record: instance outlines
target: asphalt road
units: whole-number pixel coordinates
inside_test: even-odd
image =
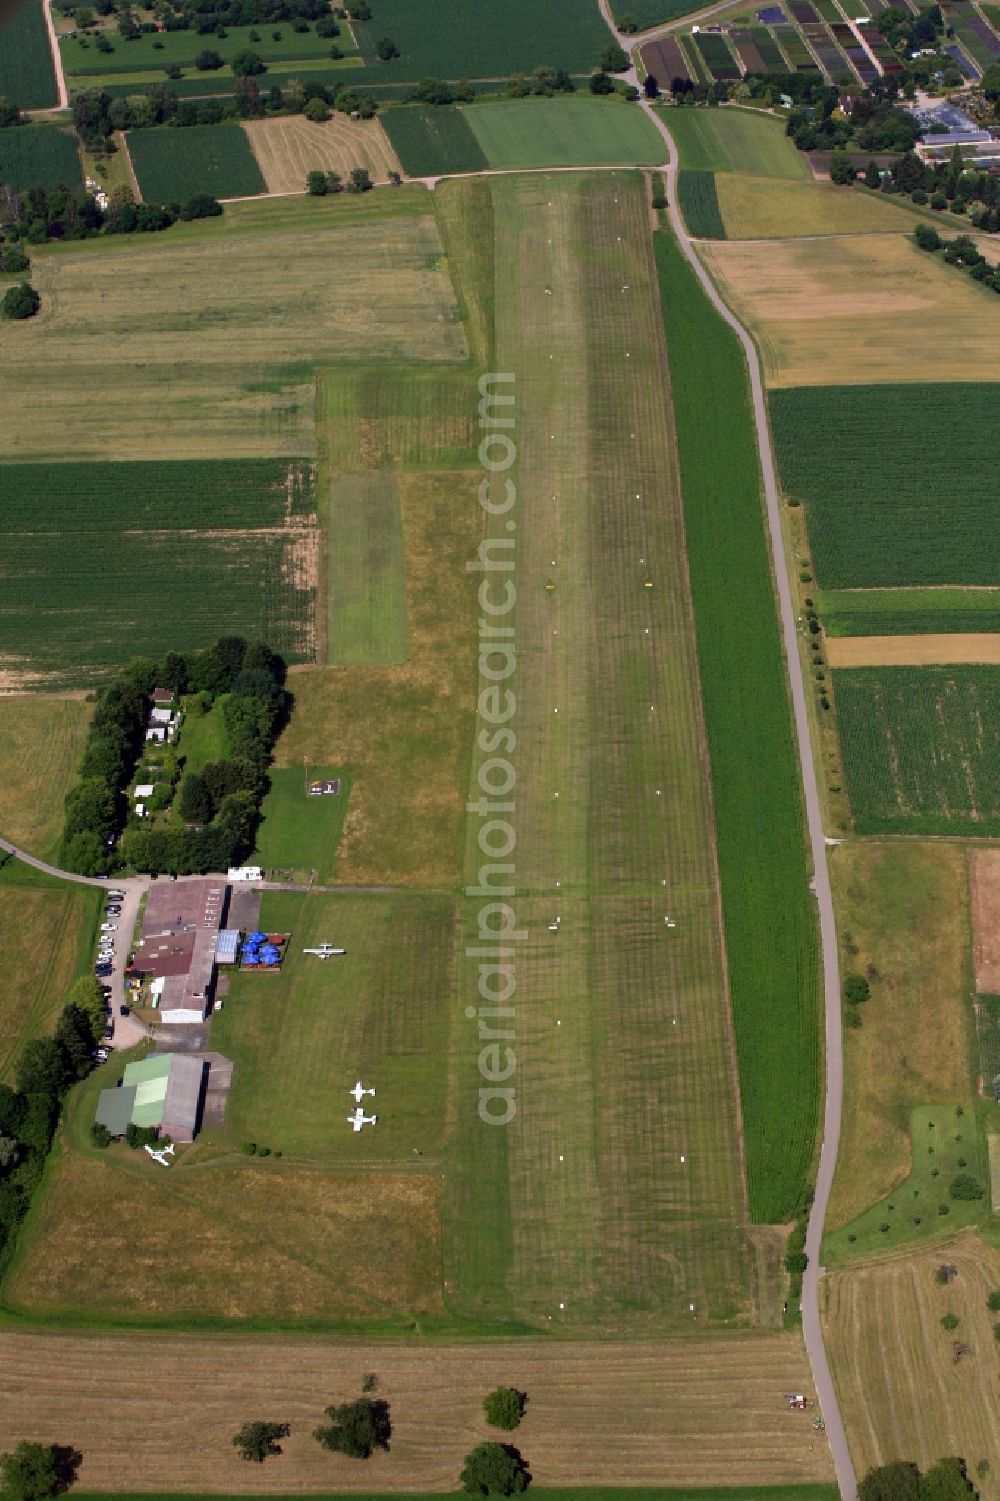
[[[669,131],[645,99],[642,106],[667,143],[670,161],[664,172],[670,224],[680,246],[712,305],[738,337],[746,357],[764,489],[769,537],[792,706],[814,876],[812,886],[818,907],[823,965],[826,1059],[826,1094],[821,1152],[806,1241],[809,1264],[803,1279],[802,1300],[803,1332],[843,1501],[856,1501],[857,1483],[824,1346],[819,1311],[819,1285],[824,1270],[819,1261],[822,1233],[835,1171],[841,1124],[843,1069],[839,959],[821,802],[811,743],[805,684],[798,643],[796,619],[782,537],[779,494],[759,359],[752,338],[725,303],[699,259],[681,218],[677,198],[677,149]],[[607,20],[607,0],[600,0]]]

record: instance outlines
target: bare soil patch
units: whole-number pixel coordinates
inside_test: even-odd
[[[950,665],[965,663],[1000,664],[1000,634],[986,633],[956,633],[830,638],[827,642],[828,659],[831,667]]]
[[[1000,994],[1000,849],[972,849],[969,853],[970,900],[972,925],[973,959],[977,994]]]

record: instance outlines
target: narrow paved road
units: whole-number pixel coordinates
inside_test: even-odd
[[[824,980],[826,1059],[826,1095],[821,1155],[805,1244],[809,1262],[803,1281],[802,1300],[803,1331],[843,1501],[856,1501],[857,1484],[823,1341],[819,1309],[819,1283],[824,1271],[819,1260],[822,1233],[835,1169],[840,1135],[843,1083],[841,1007],[838,947],[820,797],[811,743],[805,684],[796,629],[796,619],[783,543],[778,485],[771,444],[760,362],[751,336],[726,305],[698,257],[681,217],[677,197],[678,153],[672,135],[647,100],[641,104],[667,143],[670,155],[665,175],[670,224],[679,244],[709,300],[740,340],[746,358],[764,487],[769,536],[792,705],[814,874],[813,885],[819,913]],[[607,0],[600,0],[606,13]]]

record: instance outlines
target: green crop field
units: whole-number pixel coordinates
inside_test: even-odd
[[[591,0],[548,0],[541,6],[530,0],[501,0],[487,12],[477,0],[426,0],[417,8],[407,0],[380,0],[371,21],[354,26],[366,63],[375,63],[377,39],[387,35],[394,40],[402,55],[385,70],[413,80],[428,76],[451,78],[497,78],[547,65],[577,73],[591,72],[612,37]]]
[[[43,14],[41,0],[20,0],[19,4],[5,5],[0,22],[0,93],[15,102],[21,109],[42,109],[56,106],[59,101],[51,52]]]
[[[464,109],[415,105],[400,109],[388,110],[382,117],[382,122],[391,144],[408,176],[415,177],[478,171],[488,166],[486,157],[469,123]]]
[[[516,100],[475,105],[464,112],[490,167],[505,168],[568,165],[659,165],[665,160],[665,148],[659,133],[644,114],[619,102],[586,97]]]
[[[735,172],[764,177],[811,180],[811,173],[805,157],[785,135],[781,122],[755,111],[728,108],[711,110],[671,109],[661,113],[677,145],[681,168],[717,172]]]
[[[72,689],[97,680],[136,655],[206,645],[221,634],[243,630],[263,635],[292,660],[310,659],[314,643],[316,529],[311,465],[280,460],[243,462],[6,465],[2,470],[5,503],[0,544],[7,574],[0,604],[0,652],[26,684]]]
[[[681,210],[688,232],[696,238],[726,239],[726,232],[717,196],[714,173],[710,171],[685,169],[679,173],[678,197]]]
[[[817,605],[826,631],[831,637],[1000,632],[1000,589],[909,589],[818,590]]]
[[[255,860],[274,878],[274,871],[292,871],[304,877],[313,872],[322,884],[332,878],[337,847],[348,810],[351,782],[350,774],[341,766],[272,768],[268,773],[271,785],[263,804],[263,820],[258,832]],[[328,780],[340,781],[340,792],[335,795],[308,796],[307,781]]]
[[[196,193],[209,193],[218,198],[248,196],[266,192],[266,185],[246,136],[238,124],[215,126],[194,126],[181,129],[160,128],[128,131],[126,142],[144,201],[158,203],[184,200]]]
[[[319,37],[311,25],[304,33],[295,31],[290,21],[277,26],[261,23],[257,26],[226,25],[226,37],[203,34],[194,29],[144,34],[133,40],[122,40],[114,26],[106,33],[113,50],[110,54],[96,51],[93,35],[78,34],[61,38],[60,47],[64,69],[68,76],[78,77],[82,86],[87,86],[90,76],[150,71],[162,76],[164,67],[175,65],[192,68],[197,55],[207,49],[217,52],[226,65],[241,50],[250,47],[266,62],[303,62],[306,66],[329,60],[333,42],[348,54],[351,49],[350,37],[345,28],[337,39]],[[214,72],[201,72],[196,74],[206,92],[211,92],[215,76]],[[254,31],[257,39],[250,41]]]
[[[735,80],[741,76],[740,71],[727,42],[722,35],[706,32],[700,32],[692,38],[709,72],[714,79]]]
[[[818,580],[825,589],[919,585],[995,585],[1000,574],[1000,532],[995,525],[995,462],[985,435],[992,431],[1000,386],[988,383],[913,384],[902,385],[809,387],[770,392],[770,410],[782,485],[787,493],[806,502],[810,541]]]
[[[385,664],[404,661],[409,653],[406,614],[403,536],[396,483],[391,473],[375,473],[335,475],[330,485],[328,550],[330,563],[327,661],[338,665]]]
[[[278,198],[230,205],[221,218],[175,227],[163,234],[32,248],[32,279],[42,295],[42,312],[27,324],[4,331],[0,378],[0,407],[21,413],[17,425],[0,424],[0,459],[132,459],[303,456],[315,455],[315,368],[364,359],[373,366],[401,362],[462,362],[469,352],[426,192],[403,187],[389,195]],[[122,401],[94,403],[93,389],[122,391]]]
[[[966,836],[1000,835],[1000,742],[990,729],[1000,715],[1000,668],[955,665],[947,668],[843,669],[833,675],[844,768],[855,826],[860,834],[946,834]]]
[[[25,126],[0,130],[0,182],[20,192],[38,185],[50,188],[63,184],[76,191],[83,191],[83,177],[76,138],[68,131],[50,126]]]
[[[819,989],[815,914],[808,892],[799,780],[760,500],[760,480],[743,357],[737,342],[706,301],[672,240],[661,232],[656,236],[678,435],[688,551],[712,779],[732,1003],[739,1067],[750,1208],[755,1220],[788,1220],[803,1190],[812,1157],[819,1112],[820,1078]]]
[[[659,24],[674,20],[699,8],[696,0],[619,0],[613,11],[619,20],[626,15],[632,15],[641,31]]]

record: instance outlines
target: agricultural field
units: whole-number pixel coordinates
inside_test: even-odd
[[[334,665],[387,665],[405,661],[411,651],[407,629],[403,534],[397,484],[391,472],[337,474],[331,481],[329,495],[329,615],[326,660]]]
[[[756,1219],[779,1221],[791,1218],[810,1166],[818,1116],[820,1061],[817,938],[807,884],[800,792],[760,500],[760,483],[742,351],[707,304],[674,244],[662,232],[656,236],[684,493],[686,532],[716,824],[730,984],[740,1081],[750,1211]],[[756,768],[768,765],[771,796],[762,800]]]
[[[376,366],[393,362],[462,362],[468,351],[438,233],[423,190],[403,188],[387,196],[277,199],[234,205],[222,217],[130,242],[38,247],[33,254],[33,281],[43,297],[39,316],[1,336],[0,403],[19,402],[25,420],[0,434],[0,459],[114,459],[301,457],[315,455],[315,367],[362,358]],[[92,401],[94,388],[127,390],[128,408]]]
[[[128,131],[125,139],[143,201],[154,203],[181,202],[198,193],[208,193],[218,198],[249,196],[267,192],[266,182],[244,131],[235,124],[194,126],[181,129],[157,128]]]
[[[205,48],[216,52],[225,64],[248,46],[265,62],[316,64],[328,61],[334,41],[345,54],[353,51],[349,31],[343,26],[339,38],[319,37],[311,25],[303,32],[294,31],[291,21],[275,27],[264,23],[255,26],[226,25],[224,37],[203,34],[194,29],[144,34],[132,40],[122,39],[113,23],[105,33],[113,49],[111,53],[98,52],[95,45],[96,32],[61,37],[60,49],[66,77],[79,80],[80,87],[89,87],[93,77],[150,72],[162,78],[165,67],[175,65],[194,70],[194,60]],[[210,93],[217,76],[214,72],[194,72],[205,92]],[[230,70],[226,67],[227,82],[233,82]]]
[[[672,109],[660,112],[677,145],[681,169],[745,174],[757,177],[809,181],[811,174],[805,155],[797,150],[784,132],[783,123],[757,111],[727,108],[723,109]]]
[[[755,336],[770,387],[850,385],[869,383],[992,381],[1000,380],[1000,346],[993,336],[992,297],[966,277],[916,249],[907,235],[857,235],[825,239],[703,245],[699,252],[730,305]]]
[[[386,183],[391,170],[402,170],[379,121],[354,121],[340,113],[327,123],[310,122],[300,115],[242,122],[243,127],[269,193],[305,192],[307,174],[313,170],[336,171],[346,180],[353,168],[367,168],[374,183]]]
[[[408,81],[424,78],[504,78],[516,72],[528,73],[541,64],[579,73],[591,73],[611,36],[596,7],[587,0],[547,0],[543,7],[526,0],[511,0],[495,12],[485,14],[478,0],[427,0],[417,9],[407,0],[380,0],[371,20],[353,26],[367,65],[377,64],[376,47],[380,37],[390,36],[402,54],[382,71]]]
[[[841,1408],[857,1471],[905,1456],[925,1469],[944,1454],[962,1454],[974,1485],[985,1501],[998,1501],[1000,1481],[996,1459],[1000,1442],[1000,1417],[995,1399],[996,1343],[992,1326],[997,1316],[986,1309],[987,1296],[1000,1285],[1000,1255],[977,1234],[966,1232],[947,1244],[906,1255],[891,1256],[861,1268],[832,1272],[823,1282],[825,1335]],[[941,1285],[935,1274],[943,1263],[955,1267],[955,1278]],[[940,1323],[948,1314],[958,1317],[958,1326],[950,1331]],[[956,1360],[955,1342],[965,1349]]]
[[[688,231],[693,237],[707,239],[726,239],[726,229],[720,210],[715,174],[710,171],[685,169],[680,172],[678,180],[678,195],[679,205]]]
[[[0,182],[20,192],[40,184],[48,188],[64,184],[75,191],[83,191],[83,181],[77,140],[70,131],[52,126],[34,125],[0,130]]]
[[[921,634],[839,638],[827,642],[827,660],[831,667],[952,665],[964,663],[1000,665],[1000,634],[974,633],[964,634]]]
[[[629,11],[625,11],[622,5],[614,12],[619,19],[625,14],[631,14],[636,21],[640,31],[674,20],[699,8],[692,0],[629,0]]]
[[[542,1339],[502,1342],[364,1341],[186,1336],[104,1335],[11,1330],[0,1332],[1,1442],[57,1431],[82,1451],[81,1486],[107,1495],[146,1485],[168,1492],[342,1493],[358,1501],[357,1489],[413,1496],[412,1490],[454,1494],[464,1455],[486,1433],[481,1396],[500,1381],[524,1387],[532,1398],[516,1439],[530,1457],[534,1485],[552,1501],[837,1501],[828,1458],[808,1423],[791,1420],[779,1393],[813,1389],[802,1342],[787,1334],[705,1341],[607,1340],[568,1345]],[[379,1394],[392,1404],[392,1453],[373,1457],[359,1478],[357,1461],[323,1451],[310,1437],[325,1405],[355,1396],[361,1372],[378,1372]],[[229,1441],[248,1411],[273,1411],[279,1394],[281,1412],[293,1429],[281,1457],[262,1466],[242,1464]],[[151,1368],[159,1374],[155,1393],[148,1387]]]
[[[0,548],[7,573],[0,603],[0,655],[16,684],[61,689],[95,683],[138,654],[156,656],[168,642],[175,651],[205,645],[220,634],[242,630],[262,635],[291,660],[313,659],[316,650],[315,615],[319,543],[311,465],[276,459],[236,462],[7,465],[3,470],[5,502]]]
[[[279,976],[241,973],[232,978],[224,1012],[213,1023],[212,1044],[236,1063],[224,1130],[232,1148],[248,1140],[282,1151],[283,1158],[345,1171],[369,1165],[406,1171],[419,1165],[419,1176],[440,1184],[447,1123],[446,1096],[449,1022],[455,1008],[454,901],[451,897],[268,894],[262,902],[261,921],[267,931],[291,932],[290,954]],[[342,1129],[350,1102],[347,1092],[358,1076],[377,1081],[379,1129],[358,1134]],[[321,964],[301,950],[327,940],[347,950],[346,956]],[[309,800],[309,812],[323,800]]]
[[[581,97],[577,98],[515,100],[474,105],[463,112],[491,168],[510,168],[569,165],[660,165],[666,157],[662,138],[645,115],[616,101]]]
[[[692,76],[680,44],[674,36],[668,34],[657,38],[641,47],[639,53],[639,60],[643,74],[654,76],[663,91],[670,89],[675,80],[688,80]]]
[[[87,887],[46,880],[4,855],[0,883],[0,926],[4,943],[4,965],[0,985],[0,1083],[13,1083],[20,1049],[31,1039],[51,1031],[67,999],[68,991],[88,960],[98,922],[99,894]]]
[[[54,70],[41,0],[22,0],[21,4],[5,6],[0,23],[0,94],[12,100],[22,109],[41,109],[58,106],[59,100]]]
[[[383,119],[386,134],[407,175],[411,177],[435,176],[450,173],[476,172],[488,166],[485,154],[469,124],[466,111],[462,109],[424,105],[415,105],[387,111]]]
[[[769,402],[782,485],[788,495],[804,501],[816,576],[822,587],[832,589],[927,585],[994,585],[1000,572],[1000,540],[993,522],[995,506],[995,468],[990,447],[982,440],[993,419],[1000,388],[994,384],[916,384],[821,387],[773,392]]]
[[[52,857],[58,849],[62,830],[63,798],[75,779],[92,709],[79,697],[59,699],[30,695],[15,695],[6,690],[0,707],[0,834],[17,847],[45,860]],[[0,670],[0,686],[7,690],[17,682],[17,669]]]
[[[741,77],[741,70],[728,46],[726,39],[722,35],[701,31],[692,37],[692,43],[699,53],[704,66],[711,78],[716,80],[735,81]]]
[[[994,836],[1000,834],[1000,745],[984,728],[995,722],[1000,708],[1000,668],[985,666],[842,669],[833,674],[844,767],[856,832]]]
[[[269,772],[270,790],[264,800],[254,860],[269,872],[270,879],[277,870],[294,872],[296,878],[305,878],[314,871],[320,884],[330,880],[334,873],[336,853],[349,803],[351,778],[344,768],[337,766],[311,766],[307,768],[271,768]],[[310,797],[306,794],[306,774],[310,780],[339,779],[341,789],[337,795]],[[294,695],[297,679],[294,675],[290,681],[290,690]]]
[[[922,589],[868,589],[818,590],[817,606],[829,638],[869,637],[929,633],[944,635],[951,633],[1000,633],[1000,589],[987,589],[938,587]]]
[[[959,846],[896,840],[846,843],[831,851],[831,869],[840,930],[842,972],[866,974],[874,966],[871,1000],[856,1008],[862,1025],[844,1028],[845,1094],[840,1150],[826,1233],[839,1233],[846,1224],[897,1190],[911,1169],[910,1116],[918,1106],[949,1106],[970,1098],[974,1088],[970,1073],[971,1012],[968,1002],[969,908],[964,855]]]
[[[715,181],[727,239],[788,238],[799,236],[865,234],[886,231],[904,232],[911,228],[912,219],[890,201],[869,191],[813,182],[777,181],[773,178],[720,173]]]

